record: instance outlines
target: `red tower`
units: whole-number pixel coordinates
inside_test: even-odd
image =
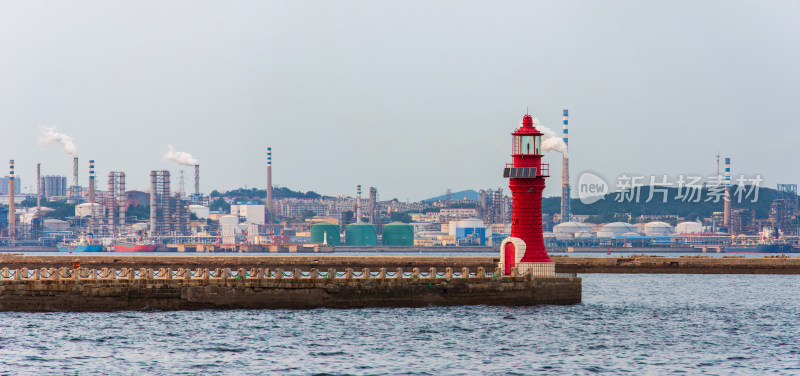
[[[513,139],[512,153],[513,163],[507,165],[504,171],[504,178],[510,178],[509,185],[513,199],[511,231],[510,237],[503,241],[500,248],[500,266],[506,276],[512,274],[512,269],[516,268],[517,274],[554,275],[554,264],[547,254],[544,243],[542,221],[542,193],[545,187],[545,178],[549,176],[549,164],[542,164],[541,138],[543,134],[534,127],[532,116],[525,114],[522,125],[512,133]]]

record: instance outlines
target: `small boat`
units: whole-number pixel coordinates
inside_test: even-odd
[[[103,246],[99,242],[95,242],[91,234],[86,236],[82,236],[75,240],[70,242],[64,242],[57,245],[58,250],[62,252],[103,252]]]
[[[149,239],[145,239],[141,238],[135,239],[131,238],[119,239],[115,240],[113,244],[114,252],[153,252],[156,248],[155,240]]]

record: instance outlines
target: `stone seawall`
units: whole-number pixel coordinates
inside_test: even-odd
[[[362,256],[316,255],[312,254],[288,256],[250,256],[246,255],[224,256],[179,255],[171,256],[153,256],[145,255],[84,253],[67,255],[34,255],[0,254],[0,267],[16,268],[54,268],[67,267],[72,268],[74,263],[79,263],[81,267],[97,269],[108,268],[165,268],[170,267],[175,270],[179,268],[229,268],[233,269],[244,268],[273,267],[280,266],[288,269],[299,268],[306,270],[313,268],[321,269],[334,268],[342,270],[349,268],[357,269],[368,268],[375,270],[382,268],[428,269],[432,267],[443,269],[447,267],[458,268],[467,267],[475,271],[479,266],[491,271],[496,267],[500,257],[445,257],[423,256]]]
[[[295,269],[291,271],[263,269],[240,270],[139,269],[58,269],[12,270],[4,267],[0,273],[0,311],[83,311],[229,309],[309,309],[313,308],[406,307],[461,305],[490,305],[523,306],[546,304],[580,304],[582,291],[581,279],[576,277],[559,277],[533,278],[529,276],[498,277],[494,268],[490,274],[481,268],[472,274],[466,267],[457,272],[449,268],[442,272],[433,269],[423,272],[416,268],[411,271],[379,269],[376,273],[366,269],[357,272],[347,268],[344,272]]]
[[[800,274],[800,258],[795,258],[776,256],[768,256],[759,258],[736,256],[713,257],[707,256],[691,256],[669,257],[646,255],[637,255],[628,257],[585,257],[551,256],[556,264],[556,272],[565,273],[635,273],[658,274]]]
[[[474,257],[390,256],[341,256],[337,255],[257,256],[150,256],[115,254],[109,255],[87,254],[58,255],[54,256],[0,254],[0,268],[48,268],[73,267],[74,262],[83,267],[96,269],[109,268],[171,268],[175,270],[182,268],[260,268],[280,266],[289,269],[300,268],[305,270],[335,268],[340,270],[370,268],[374,270],[381,268],[418,268],[425,270],[434,267],[439,269],[467,267],[474,270],[480,267],[493,271],[500,259],[495,256]],[[668,257],[649,255],[638,255],[626,257],[578,257],[562,255],[550,255],[554,261],[556,273],[649,273],[720,274],[800,274],[800,257],[760,257],[756,258],[736,256],[713,257],[707,256],[692,256]]]

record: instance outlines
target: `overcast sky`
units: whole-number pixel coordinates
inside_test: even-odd
[[[796,166],[800,129],[800,1],[329,1],[0,1],[0,149],[3,159],[14,159],[24,187],[33,187],[37,161],[45,174],[71,175],[72,160],[58,145],[38,146],[39,125],[56,126],[74,139],[80,159],[81,185],[88,184],[88,159],[95,159],[102,190],[108,170],[126,171],[128,189],[147,189],[150,169],[170,169],[176,190],[180,166],[162,159],[168,144],[196,156],[201,166],[201,191],[266,186],[266,146],[274,148],[273,180],[276,185],[328,194],[355,194],[355,185],[377,186],[380,199],[416,200],[463,189],[508,187],[501,170],[510,159],[511,135],[527,108],[546,125],[560,132],[561,109],[569,109],[572,178],[589,169],[613,179],[622,173],[669,174],[716,172],[716,152],[732,157],[734,173],[762,173],[769,187],[779,183],[800,183],[800,170]],[[552,168],[546,195],[560,194],[561,154],[549,153],[545,158]],[[192,186],[192,169],[185,166],[187,190]]]

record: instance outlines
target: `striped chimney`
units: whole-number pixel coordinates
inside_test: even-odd
[[[731,228],[731,214],[732,214],[730,190],[731,186],[730,163],[730,158],[726,156],[725,160],[725,164],[724,207],[723,220],[724,226],[728,229],[729,233],[732,233]]]
[[[570,222],[570,194],[569,171],[569,160],[568,153],[565,153],[562,158],[562,189],[561,212],[561,222]],[[568,149],[568,109],[563,109],[563,140]]]
[[[93,205],[95,201],[95,171],[94,160],[89,160],[89,193],[88,202]],[[89,210],[95,210],[92,205]],[[94,216],[94,214],[91,215]]]
[[[9,199],[8,222],[8,235],[11,240],[15,240],[15,234],[16,224],[14,196],[15,190],[15,179],[14,160],[12,159],[9,163],[9,170],[10,168],[9,177]]]
[[[356,223],[361,222],[361,205],[360,205],[362,189],[360,183],[357,187],[357,191],[356,210]]]
[[[266,194],[267,208],[267,222],[271,224],[273,210],[273,206],[272,197],[273,193],[272,182],[272,152],[271,147],[267,147],[267,190]]]

